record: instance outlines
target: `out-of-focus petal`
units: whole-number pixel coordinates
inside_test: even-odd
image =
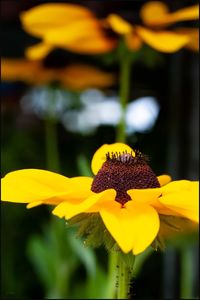
[[[67,26],[64,26],[58,30],[52,30],[47,32],[44,37],[44,41],[48,44],[53,45],[57,47],[61,47],[65,49],[79,53],[97,54],[104,53],[110,51],[116,47],[116,40],[112,38],[106,36],[100,22],[96,18],[91,18],[84,21],[78,20],[72,23]]]
[[[199,51],[199,29],[195,28],[178,28],[174,30],[176,31],[175,32],[183,34],[187,34],[189,37],[189,41],[186,45],[185,48],[189,48],[187,49],[197,52]]]
[[[140,26],[136,26],[137,34],[141,37],[143,41],[153,48],[159,51],[167,53],[172,53],[177,51],[184,47],[189,41],[189,36],[185,34],[181,34],[173,32],[167,31],[158,31],[158,32],[150,30]]]
[[[5,81],[23,81],[32,76],[32,74],[36,74],[40,66],[40,62],[33,61],[29,61],[25,59],[18,59],[2,58],[1,61],[1,79]]]
[[[90,55],[99,54],[103,54],[111,51],[116,48],[117,44],[117,41],[113,39],[109,39],[104,36],[100,35],[102,36],[97,36],[93,37],[91,36],[85,37],[82,39],[78,41],[71,43],[68,45],[59,46],[67,50],[77,53],[82,54],[92,54]]]
[[[147,248],[152,242],[155,238],[158,232],[159,228],[159,218],[157,213],[152,207],[145,205],[140,204],[140,205],[133,203],[133,201],[128,201],[123,209],[120,204],[116,202],[111,203],[107,203],[101,208],[100,214],[106,227],[110,233],[116,241],[122,250],[122,251],[126,253],[132,250],[135,255],[139,254]]]
[[[54,47],[45,43],[42,42],[33,46],[27,47],[25,51],[25,55],[28,59],[33,60],[38,60],[43,59],[52,51]]]
[[[39,37],[43,37],[46,33],[48,31],[53,29],[58,30],[62,27],[67,25],[76,20],[84,20],[93,16],[92,12],[86,8],[82,6],[78,5],[63,3],[45,3],[47,4],[42,4],[34,7],[26,11],[21,13],[20,18],[24,29],[29,33],[35,36]]]
[[[130,24],[121,17],[115,14],[110,14],[106,19],[106,20],[110,26],[113,31],[119,34],[125,35],[131,32],[132,28],[132,25]]]
[[[69,66],[59,72],[61,84],[73,90],[83,90],[83,89],[95,87],[96,88],[103,88],[111,86],[115,82],[115,78],[113,74],[109,73],[106,72],[92,66],[80,64],[75,64]]]
[[[137,35],[134,29],[133,29],[131,33],[130,33],[125,36],[125,40],[128,48],[134,51],[136,51],[140,49],[142,47],[143,43],[142,39]]]
[[[169,10],[167,6],[163,2],[157,1],[152,1],[145,3],[142,7],[140,13],[140,15],[144,23],[149,26],[165,26],[181,21],[194,20],[199,18],[199,6],[197,5],[192,6],[184,8],[181,9],[174,12],[169,12]]]
[[[105,144],[98,149],[93,156],[92,160],[91,165],[92,170],[95,175],[97,174],[102,165],[106,160],[106,154],[109,153],[111,154],[112,152],[115,153],[122,153],[126,151],[129,153],[132,153],[133,156],[135,156],[135,153],[132,148],[131,149],[128,145],[121,143],[115,143],[113,144]]]

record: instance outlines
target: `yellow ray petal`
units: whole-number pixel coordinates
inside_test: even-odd
[[[199,18],[199,6],[195,5],[188,7],[183,8],[174,12],[170,13],[166,5],[163,3],[159,1],[152,1],[144,4],[140,12],[140,15],[143,21],[146,25],[153,26],[166,26],[180,21],[195,20]]]
[[[163,186],[167,184],[172,180],[171,176],[167,175],[161,175],[157,177],[157,178],[159,182],[160,186]]]
[[[117,41],[113,39],[109,39],[103,36],[97,36],[93,37],[91,36],[87,36],[89,37],[84,37],[84,38],[66,45],[64,44],[59,46],[62,48],[76,53],[83,54],[92,54],[90,55],[99,54],[103,54],[111,51],[116,48],[117,44]]]
[[[180,180],[176,180],[178,181],[172,181],[169,183],[163,186],[162,187],[162,194],[165,195],[175,192],[180,191],[187,190],[189,191],[195,188],[197,188],[198,184],[198,181]]]
[[[107,191],[106,189],[106,193],[102,194],[101,198],[85,212],[90,213],[99,212],[108,202],[108,206],[109,205],[116,202],[115,200],[116,194],[116,190],[112,189],[108,189]]]
[[[70,4],[60,3],[57,4],[53,3],[45,3],[47,4],[42,4],[34,7],[26,11],[21,13],[20,18],[24,29],[29,33],[35,36],[40,37],[44,36],[47,31],[54,29],[59,30],[60,28],[69,24],[75,20],[85,19],[89,18],[93,16],[92,12],[83,6]]]
[[[173,32],[165,31],[160,31],[158,32],[146,29],[144,27],[138,26],[136,28],[137,33],[143,40],[146,43],[156,50],[167,53],[175,52],[179,50],[185,46],[189,41],[189,36],[185,34],[181,34]]]
[[[199,183],[197,182],[191,182],[184,180],[180,181],[176,181],[168,184],[167,186],[163,187],[164,188],[163,192],[163,196],[159,198],[159,202],[163,204],[165,206],[183,216],[195,222],[199,222]]]
[[[143,5],[140,11],[140,16],[144,24],[150,25],[158,20],[159,20],[167,15],[169,11],[168,7],[165,3],[158,1],[149,1]]]
[[[125,151],[129,152],[127,153],[132,153],[133,156],[135,156],[135,153],[132,148],[131,149],[128,145],[121,143],[116,143],[112,144],[105,144],[98,149],[95,153],[92,159],[91,166],[93,173],[96,175],[99,170],[104,162],[106,161],[106,155],[108,152],[110,153],[114,152],[112,153],[121,153]]]
[[[122,251],[126,253],[132,250],[135,255],[139,254],[147,248],[152,242],[155,238],[158,232],[159,228],[159,219],[158,215],[155,210],[151,207],[146,205],[137,205],[132,201],[126,202],[125,208],[121,208],[120,204],[116,202],[108,203],[101,209],[100,214],[102,218],[105,225],[110,233],[116,241],[122,250]]]
[[[131,24],[130,24],[121,17],[115,14],[110,14],[106,19],[106,20],[110,26],[113,31],[119,34],[125,35],[131,32],[132,28]]]
[[[65,201],[61,203],[54,209],[52,213],[57,216],[61,218],[66,217],[64,218],[69,219],[81,213],[83,213],[87,211],[96,203],[102,199],[100,198],[105,198],[107,194],[109,198],[109,196],[112,192],[109,190],[107,190],[100,193],[91,193],[93,194],[89,197],[78,203],[72,202],[65,202]]]
[[[143,43],[142,39],[136,34],[135,30],[133,30],[133,31],[125,36],[125,41],[127,45],[128,48],[134,51],[137,51],[138,50],[142,47]]]
[[[43,201],[33,201],[35,202],[31,202],[26,205],[26,208],[29,209],[43,204]]]
[[[83,177],[77,177],[70,179],[61,175],[49,171],[33,169],[25,169],[8,173],[1,181],[1,200],[5,201],[23,203],[42,201],[45,203],[55,204],[65,200],[65,195],[74,194],[75,190],[76,192],[77,198],[88,196],[90,193],[90,188],[92,180],[91,178]]]
[[[115,83],[115,78],[113,74],[105,72],[89,65],[78,64],[74,64],[60,71],[59,76],[60,74],[60,80],[62,85],[67,86],[68,88],[76,90],[80,90],[93,87],[97,87],[102,88],[110,86]]]
[[[27,78],[30,78],[32,73],[33,74],[36,75],[37,72],[40,67],[40,62],[36,61],[29,61],[25,59],[16,59],[2,58],[1,61],[1,79],[7,81],[23,81]]]
[[[95,18],[91,18],[84,21],[78,20],[74,22],[67,26],[64,26],[58,30],[52,30],[47,32],[44,37],[44,41],[48,44],[50,44],[58,47],[62,47],[71,51],[82,53],[92,53],[97,54],[106,52],[112,50],[116,45],[116,40],[111,38],[106,37],[99,21]]]
[[[174,30],[178,33],[185,34],[187,34],[189,37],[189,41],[187,45],[185,47],[189,49],[190,50],[197,52],[199,51],[199,29],[195,28],[178,28]]]
[[[156,210],[159,214],[170,215],[176,215],[178,214],[174,212],[160,203],[159,200],[159,196],[163,195],[162,194],[162,192],[161,188],[154,188],[150,189],[136,189],[128,190],[127,193],[131,198],[133,201],[141,204],[147,204],[155,208]]]
[[[131,199],[140,203],[147,204],[151,203],[159,197],[162,193],[162,192],[161,188],[149,188],[147,189],[132,189],[127,191],[127,194],[130,195]]]
[[[38,60],[43,59],[52,51],[54,47],[45,43],[42,42],[33,46],[28,47],[25,51],[25,55],[28,59],[33,60]]]

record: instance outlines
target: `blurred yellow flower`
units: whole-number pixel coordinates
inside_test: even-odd
[[[21,14],[21,20],[24,30],[33,35],[42,39],[42,42],[34,46],[27,48],[26,53],[27,57],[34,59],[43,58],[55,47],[60,47],[67,50],[83,54],[99,54],[109,52],[117,47],[119,39],[117,35],[124,36],[127,47],[134,51],[140,49],[144,43],[159,51],[168,53],[177,51],[183,47],[187,47],[193,50],[198,49],[198,38],[190,31],[165,30],[164,28],[177,22],[184,21],[195,20],[199,18],[199,14],[198,5],[184,8],[174,12],[169,12],[168,7],[163,2],[157,1],[150,1],[143,5],[140,12],[140,16],[145,26],[146,27],[135,24],[131,24],[116,14],[110,14],[104,19],[99,19],[88,9],[82,6],[76,4],[60,3],[47,3],[36,6]],[[114,34],[108,34],[109,31],[113,31]]]
[[[114,74],[108,73],[92,66],[84,64],[73,64],[60,68],[50,68],[44,67],[43,62],[38,60],[37,61],[25,59],[14,59],[2,58],[1,63],[1,79],[4,81],[21,81],[33,85],[37,85],[48,84],[54,82],[58,82],[62,86],[72,90],[82,90],[93,87],[100,88],[105,88],[110,86],[115,83],[115,78]]]
[[[78,5],[62,3],[47,3],[36,6],[21,14],[21,20],[24,30],[37,37],[42,38],[42,42],[35,46],[28,48],[26,53],[29,58],[36,59],[46,56],[54,47],[60,47],[78,53],[94,54],[99,54],[107,52],[113,49],[116,45],[116,40],[107,36],[104,30],[103,26],[90,10],[82,6]]]
[[[199,18],[199,6],[197,5],[181,9],[175,12],[170,12],[166,4],[162,2],[158,1],[150,1],[143,5],[140,11],[140,15],[141,19],[145,26],[133,25],[129,23],[116,14],[111,14],[107,17],[107,21],[109,25],[113,30],[119,34],[124,36],[126,43],[129,49],[136,50],[140,49],[144,42],[145,43],[159,51],[168,53],[177,51],[183,47],[187,47],[193,50],[198,50],[198,29],[194,29],[176,30],[166,30],[165,27],[166,27],[180,21],[184,21],[195,20]]]
[[[91,166],[95,177],[80,177],[68,178],[58,174],[43,170],[31,169],[18,170],[7,174],[2,180],[2,200],[11,202],[22,203],[28,203],[27,208],[30,208],[42,204],[56,205],[53,214],[59,217],[65,217],[67,220],[82,213],[89,213],[87,214],[99,213],[105,226],[124,253],[131,251],[136,255],[145,250],[156,238],[160,227],[161,217],[165,215],[168,216],[183,217],[198,223],[198,182],[185,180],[175,181],[171,182],[170,176],[166,175],[156,176],[148,164],[146,159],[140,152],[132,150],[128,145],[120,143],[110,144],[106,144],[99,148],[95,153],[93,157]]]

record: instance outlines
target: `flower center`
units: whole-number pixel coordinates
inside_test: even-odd
[[[103,191],[107,189],[116,189],[116,196],[115,200],[123,205],[132,198],[127,194],[127,190],[134,189],[139,189],[154,188],[161,187],[156,176],[149,166],[145,157],[139,151],[135,151],[135,156],[130,153],[125,152],[121,153],[106,153],[106,160],[94,178],[91,189],[93,192],[98,193]]]

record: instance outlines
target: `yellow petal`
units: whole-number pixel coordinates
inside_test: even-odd
[[[56,204],[62,202],[70,197],[70,199],[84,197],[88,197],[91,193],[90,189],[92,181],[92,179],[87,177],[77,177],[70,179],[61,175],[49,171],[33,169],[25,169],[8,173],[1,181],[1,200],[5,201],[21,203],[39,202],[41,201],[46,204]]]
[[[167,184],[172,180],[170,176],[168,175],[161,175],[157,177],[157,178],[159,182],[160,186],[163,186]]]
[[[150,25],[158,20],[162,19],[162,17],[167,15],[169,11],[169,10],[166,4],[162,2],[158,1],[149,1],[143,5],[140,11],[140,16],[142,20],[145,24]]]
[[[185,191],[185,190],[189,190],[189,191],[197,187],[198,183],[198,181],[180,180],[176,180],[178,181],[173,181],[165,185],[161,188],[162,190],[162,194],[165,195],[170,194],[174,192]]]
[[[183,181],[175,181],[170,183],[162,188],[163,190],[163,196],[159,198],[159,202],[161,203],[168,208],[189,219],[195,222],[198,222],[199,218],[199,183],[197,182],[192,182],[185,180],[181,180]]]
[[[158,215],[155,210],[151,207],[146,205],[139,205],[132,202],[134,201],[128,201],[123,209],[119,203],[115,202],[108,203],[101,209],[100,214],[106,227],[110,233],[116,241],[122,250],[122,251],[126,253],[132,250],[134,255],[136,255],[144,251],[152,242],[155,238],[158,232],[159,228],[159,219]]]
[[[25,55],[28,59],[32,60],[36,60],[43,59],[53,50],[53,46],[51,46],[45,43],[42,42],[33,46],[28,47],[25,51]]]
[[[61,175],[51,172],[43,170],[31,169],[20,170],[11,172],[6,175],[1,181],[2,192],[1,196],[3,201],[19,202],[23,203],[27,203],[34,200],[36,201],[45,198],[54,196],[53,194],[62,192],[66,191],[66,186],[68,185],[69,179]]]
[[[112,152],[115,153],[122,153],[126,151],[128,152],[126,153],[132,153],[133,156],[135,156],[135,153],[132,148],[131,149],[128,145],[121,143],[116,143],[112,144],[105,144],[98,149],[95,153],[92,159],[91,166],[93,173],[96,175],[99,170],[104,162],[106,161],[106,155],[109,151],[110,155]]]
[[[199,6],[197,5],[192,6],[180,9],[180,10],[173,12],[170,13],[166,5],[163,3],[159,1],[152,1],[144,4],[140,12],[141,17],[143,21],[146,25],[153,26],[166,26],[180,21],[195,20],[199,18]]]
[[[64,69],[60,71],[59,76],[60,74],[60,80],[62,85],[66,86],[71,89],[76,90],[80,90],[93,87],[97,87],[102,88],[107,87],[115,83],[115,78],[113,74],[105,72],[89,65],[78,64],[74,64],[74,65],[69,66]]]
[[[44,41],[49,44],[79,53],[92,53],[97,54],[107,52],[112,50],[116,45],[116,40],[111,38],[106,37],[99,21],[95,18],[91,18],[83,21],[79,20],[72,23],[67,26],[64,26],[58,30],[54,29],[47,32],[44,37]]]
[[[167,53],[175,52],[179,50],[187,44],[188,44],[189,40],[189,39],[188,35],[184,34],[174,33],[176,32],[164,31],[158,31],[158,32],[146,29],[144,27],[138,26],[136,28],[137,33],[143,40],[146,43],[156,50]]]
[[[59,31],[60,28],[69,24],[75,20],[83,20],[89,18],[93,16],[92,12],[83,6],[70,4],[60,3],[57,4],[53,3],[45,3],[47,4],[42,4],[34,7],[22,13],[21,13],[20,17],[24,30],[33,35],[39,37],[43,37],[46,33],[46,32],[50,30],[55,29]]]
[[[33,61],[29,61],[25,59],[16,59],[2,58],[1,61],[1,79],[7,81],[24,81],[27,79],[31,79],[33,73],[35,76],[37,72],[40,67],[40,62]]]
[[[159,197],[162,193],[162,192],[161,188],[149,188],[147,189],[132,189],[127,191],[127,194],[130,195],[131,199],[134,201],[139,202],[137,203],[149,204],[151,203]]]
[[[26,205],[26,208],[29,209],[43,204],[43,201],[33,201],[35,202],[31,202]]]
[[[57,69],[49,68],[45,68],[40,60],[17,59],[4,59],[4,57],[1,61],[1,76],[2,80],[7,81],[22,81],[29,84],[34,85],[41,84],[50,83],[55,80],[58,80],[58,73]]]
[[[133,31],[125,36],[125,41],[127,45],[128,48],[134,51],[137,51],[138,50],[142,47],[143,43],[142,39],[136,34],[135,30],[133,30]]]
[[[64,49],[80,54],[92,54],[90,55],[99,54],[103,54],[111,51],[116,48],[117,44],[116,40],[110,39],[107,38],[101,35],[102,36],[97,36],[93,37],[91,36],[80,38],[80,40],[76,41],[66,45],[64,44],[59,46],[62,47]]]
[[[111,202],[111,206],[114,201],[115,204],[116,200],[115,202],[116,192],[116,190],[112,189],[108,189],[107,188],[106,193],[102,194],[101,198],[85,212],[90,213],[98,212],[108,203],[109,206]]]
[[[78,203],[73,202],[65,202],[65,201],[61,203],[54,209],[52,213],[57,216],[61,218],[66,217],[64,218],[69,219],[81,213],[87,212],[90,208],[91,207],[96,203],[102,199],[100,198],[104,198],[107,196],[105,195],[110,195],[110,190],[107,190],[100,193],[92,193],[92,195]]]
[[[115,14],[110,14],[106,19],[106,20],[114,32],[118,33],[119,34],[125,35],[131,32],[132,28],[131,24],[130,24],[122,18],[119,16]]]
[[[147,204],[155,208],[158,213],[160,214],[176,216],[181,214],[176,213],[162,204],[160,203],[159,198],[162,194],[162,189],[160,188],[151,188],[147,189],[136,189],[128,190],[127,193],[135,203],[136,202],[143,204]],[[162,176],[166,176],[168,175],[164,175]]]
[[[178,28],[175,30],[177,33],[186,34],[189,36],[189,41],[186,45],[185,48],[189,48],[187,49],[197,52],[199,51],[199,29],[195,28]]]

